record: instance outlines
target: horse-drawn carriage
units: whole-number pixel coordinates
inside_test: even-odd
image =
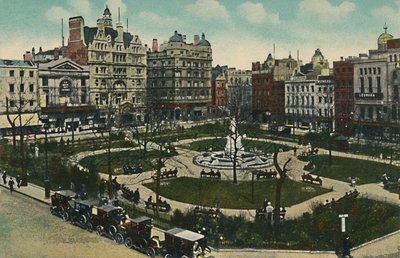
[[[135,249],[147,254],[149,256],[153,258],[156,252],[160,247],[160,242],[158,237],[151,237],[152,221],[151,219],[145,216],[144,216],[133,219],[128,218],[124,223],[119,226],[118,232],[115,236],[116,242],[122,244],[124,243],[126,247]]]

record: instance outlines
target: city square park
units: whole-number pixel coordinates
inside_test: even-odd
[[[119,183],[132,190],[140,189],[140,200],[137,204],[126,200],[121,203],[131,216],[145,215],[152,217],[154,225],[165,230],[176,226],[196,231],[200,228],[206,228],[209,244],[214,247],[325,250],[336,250],[340,247],[343,236],[339,214],[348,214],[345,233],[350,235],[355,246],[400,229],[398,201],[399,188],[383,189],[381,176],[386,173],[396,178],[400,176],[399,167],[394,164],[400,159],[390,147],[353,144],[347,152],[336,151],[330,136],[313,134],[290,136],[270,135],[256,125],[240,124],[241,148],[249,152],[240,158],[225,152],[231,138],[235,147],[236,141],[228,120],[188,127],[176,127],[154,132],[122,131],[106,135],[93,133],[94,137],[52,138],[47,141],[39,137],[28,142],[23,149],[18,146],[13,146],[11,141],[3,140],[0,149],[1,169],[14,176],[26,170],[29,182],[42,186],[47,177],[50,181],[52,190],[65,189],[73,186],[78,190],[83,184],[90,197],[96,197],[100,194],[124,200],[109,181],[116,176]],[[173,208],[168,212],[160,212],[156,209],[146,207],[145,203],[151,195],[155,200],[158,195]],[[267,200],[275,208],[279,206],[285,213],[277,213],[274,222],[258,214],[257,209],[261,215]],[[322,185],[303,182],[304,165],[313,164],[310,171],[314,178],[319,175]],[[266,179],[256,177],[260,171],[278,171],[277,175]],[[220,179],[201,176],[201,170],[208,172],[212,170],[220,172]],[[177,177],[159,179],[162,172],[177,169]],[[141,168],[142,173],[124,174],[126,166]],[[356,186],[350,186],[349,177],[357,178]],[[357,198],[346,198],[356,190],[358,194]],[[390,162],[379,159],[382,155],[386,158],[390,156]],[[246,156],[250,162],[248,166],[243,165]],[[318,153],[309,149],[319,148]],[[195,161],[200,155],[201,163]]]

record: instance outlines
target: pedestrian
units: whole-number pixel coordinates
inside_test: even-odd
[[[20,188],[21,178],[19,174],[18,174],[16,178],[17,186],[19,188]]]
[[[271,203],[272,202],[268,202],[268,204],[266,208],[266,218],[268,223],[269,221],[272,226],[273,223],[273,211],[274,209]]]
[[[3,178],[3,184],[5,184],[6,186],[7,182],[6,179],[7,175],[6,171],[3,171],[2,180]]]
[[[11,194],[14,190],[13,185],[14,187],[14,182],[12,178],[10,176],[10,179],[8,183]]]
[[[294,146],[293,148],[294,156],[296,156],[297,150],[297,146]]]
[[[350,253],[352,245],[350,239],[349,235],[348,237],[347,235],[343,241],[343,244],[342,257],[350,257],[350,258],[352,257]]]

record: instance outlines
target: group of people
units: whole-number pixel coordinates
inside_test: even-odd
[[[3,180],[3,184],[6,185],[8,184],[10,191],[11,192],[15,191],[14,190],[14,185],[15,183],[12,177],[10,177],[8,183],[7,180],[7,172],[5,171],[3,171],[2,180]],[[21,179],[20,175],[17,175],[16,179],[17,187],[20,188],[21,184]]]

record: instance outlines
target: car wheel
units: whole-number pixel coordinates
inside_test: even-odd
[[[146,249],[146,255],[149,257],[155,257],[155,252],[154,248],[150,247]]]
[[[144,249],[148,246],[148,243],[146,239],[142,238],[139,243],[139,248]]]
[[[104,231],[103,227],[99,225],[99,226],[96,227],[96,233],[101,236],[103,235],[103,231]]]
[[[64,211],[61,216],[64,221],[68,221],[69,217],[69,215],[67,211]]]
[[[78,220],[81,225],[85,225],[87,221],[87,220],[85,215],[81,215],[79,218],[79,220]]]
[[[163,257],[166,258],[172,258],[174,257],[170,254],[167,254]]]
[[[115,241],[119,244],[123,244],[124,242],[124,238],[122,234],[121,233],[117,233],[115,237]]]
[[[114,236],[117,232],[117,228],[113,225],[112,224],[109,228],[108,233],[112,236]]]
[[[90,223],[87,223],[87,227],[86,227],[89,232],[92,232],[93,228],[93,227],[92,223],[88,222]]]
[[[132,248],[133,244],[133,242],[132,238],[129,237],[125,239],[125,243],[124,241],[126,247],[131,248]]]

